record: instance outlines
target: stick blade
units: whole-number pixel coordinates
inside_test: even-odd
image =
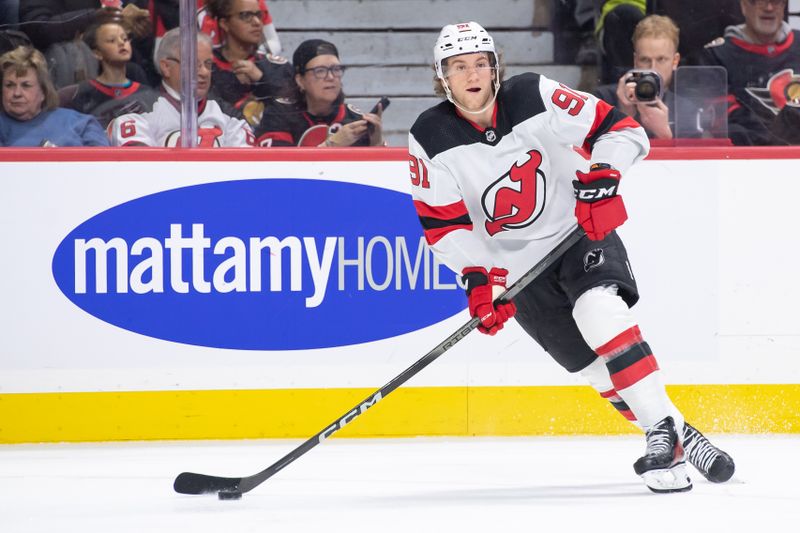
[[[173,487],[177,493],[195,495],[211,493],[216,493],[220,491],[230,492],[239,490],[242,478],[234,478],[220,477],[188,472],[183,472],[176,477]]]

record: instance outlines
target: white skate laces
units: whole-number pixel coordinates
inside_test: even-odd
[[[690,490],[692,486],[691,481],[686,472],[684,450],[672,417],[668,417],[653,425],[646,433],[646,454],[634,463],[634,471],[641,476],[650,490],[657,493],[681,492]]]
[[[687,423],[684,430],[684,444],[687,460],[708,480],[715,483],[721,483],[730,479],[734,473],[735,465],[730,455],[716,447],[699,431]]]

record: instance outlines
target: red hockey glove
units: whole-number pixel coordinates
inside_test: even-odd
[[[494,299],[505,291],[508,270],[499,268],[492,268],[489,272],[483,267],[468,267],[463,270],[462,277],[466,290],[469,302],[469,310],[472,317],[477,317],[481,320],[477,330],[485,334],[493,335],[503,328],[504,323],[516,314],[516,306],[512,301],[493,303]]]
[[[627,220],[627,214],[621,197],[617,195],[620,173],[606,164],[596,163],[591,166],[589,173],[576,172],[578,179],[573,181],[576,200],[575,216],[591,240],[602,240],[612,231]]]

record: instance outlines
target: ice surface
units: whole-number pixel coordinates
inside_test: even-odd
[[[0,445],[0,530],[4,533],[52,532],[111,533],[188,533],[328,531],[339,532],[383,531],[420,533],[537,531],[624,532],[661,532],[796,531],[800,511],[797,454],[800,449],[800,435],[754,436],[710,435],[714,442],[734,456],[738,471],[729,483],[714,486],[695,473],[692,492],[659,496],[648,491],[630,466],[644,449],[643,437],[333,439],[314,449],[238,501],[220,501],[214,496],[189,496],[173,493],[172,480],[182,471],[235,476],[250,475],[270,465],[302,442],[293,440],[20,445]]]

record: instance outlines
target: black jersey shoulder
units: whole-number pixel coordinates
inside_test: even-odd
[[[502,83],[498,99],[500,103],[500,110],[508,120],[510,128],[534,116],[544,112],[546,108],[542,99],[540,87],[540,74],[530,72],[517,75]]]
[[[481,142],[481,136],[475,127],[457,114],[455,106],[450,101],[444,101],[422,113],[411,128],[410,132],[426,153],[430,159],[439,154],[456,147]],[[518,124],[546,110],[539,89],[540,75],[533,73],[526,73],[510,78],[502,83],[497,98],[498,109],[496,131],[499,136],[507,135]]]

